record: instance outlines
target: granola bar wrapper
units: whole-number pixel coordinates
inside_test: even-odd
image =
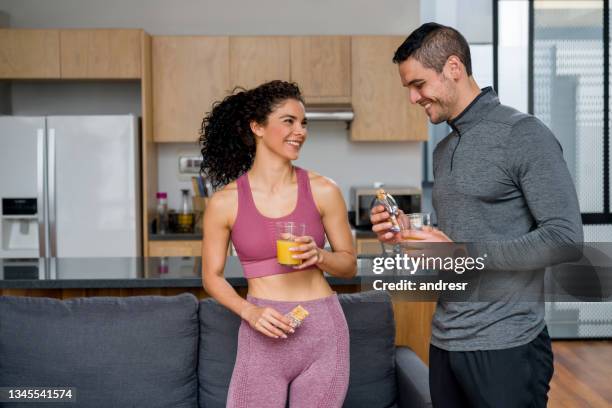
[[[304,320],[309,314],[309,312],[300,305],[298,305],[293,309],[285,315],[285,316],[289,318],[290,322],[290,325],[294,328],[296,328],[300,326]]]

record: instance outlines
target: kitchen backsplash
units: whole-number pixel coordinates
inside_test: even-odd
[[[418,142],[374,142],[362,143],[350,142],[344,123],[322,122],[311,123],[309,125],[309,134],[308,139],[301,152],[300,158],[296,164],[307,169],[315,171],[333,179],[340,187],[348,206],[350,186],[367,185],[379,181],[388,184],[413,186],[420,187],[422,178],[422,144]],[[191,176],[179,175],[178,159],[181,154],[199,154],[198,147],[195,143],[174,143],[158,145],[158,158],[159,190],[168,192],[168,204],[170,208],[177,208],[180,203],[180,188],[191,188]]]

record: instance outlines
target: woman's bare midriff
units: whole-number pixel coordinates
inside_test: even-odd
[[[332,295],[334,292],[326,280],[321,270],[315,268],[306,270],[249,279],[248,282],[248,294],[256,298],[280,301],[303,301],[319,299]]]

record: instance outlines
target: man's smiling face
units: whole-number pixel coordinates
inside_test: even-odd
[[[433,69],[426,67],[413,57],[410,57],[398,65],[401,80],[404,87],[408,88],[410,103],[421,105],[432,123],[437,124],[451,119],[451,111],[456,99],[456,93],[455,86],[452,80],[445,74],[446,66],[440,74]]]

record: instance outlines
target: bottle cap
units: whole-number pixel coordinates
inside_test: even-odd
[[[157,199],[164,198],[164,199],[167,198],[167,193],[165,192],[158,192],[157,191],[156,196]]]

